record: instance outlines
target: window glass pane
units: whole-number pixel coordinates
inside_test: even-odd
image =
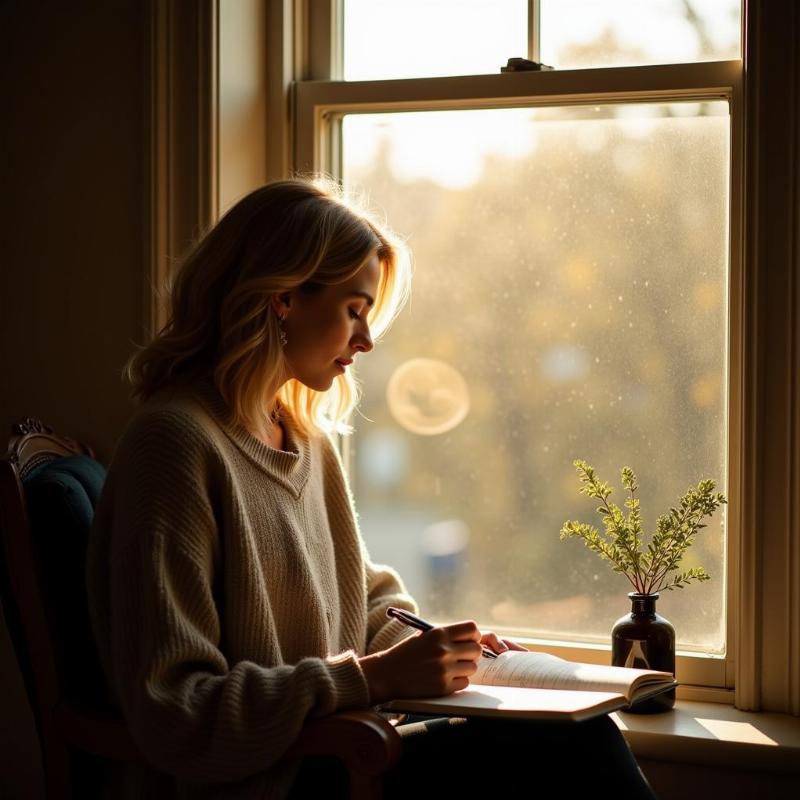
[[[527,0],[386,0],[344,0],[344,76],[346,80],[362,80],[498,73],[510,57],[525,57],[527,53]]]
[[[560,526],[569,518],[602,526],[593,501],[580,494],[573,459],[585,458],[616,489],[611,499],[623,505],[619,468],[629,464],[638,475],[645,528],[648,533],[690,485],[709,477],[726,493],[726,366],[729,187],[729,118],[727,102],[347,115],[343,120],[344,179],[349,188],[366,190],[397,230],[408,237],[416,262],[412,301],[373,353],[356,364],[363,387],[362,413],[355,415],[353,484],[363,533],[373,560],[397,566],[426,615],[449,620],[468,618],[523,634],[607,641],[613,621],[628,611],[628,582],[576,540],[559,541]],[[704,565],[713,580],[662,595],[658,610],[675,624],[681,648],[724,651],[724,512],[719,509],[685,557],[683,567]]]
[[[736,0],[604,0],[541,0],[540,25],[541,61],[559,69],[689,62],[734,59],[741,58],[740,33],[741,2]]]

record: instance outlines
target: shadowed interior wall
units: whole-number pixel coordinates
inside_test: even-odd
[[[145,158],[143,128],[145,79],[144,32],[147,3],[130,0],[38,4],[19,0],[0,4],[4,88],[2,139],[4,213],[3,264],[0,274],[0,365],[3,387],[0,396],[0,433],[5,443],[12,422],[26,415],[38,416],[58,430],[94,443],[103,462],[108,460],[115,440],[132,408],[118,373],[134,341],[142,340]],[[4,623],[0,632],[0,692],[3,722],[0,726],[0,797],[41,797],[40,766],[35,734]]]
[[[0,425],[4,436],[12,422],[26,414],[36,415],[60,430],[94,443],[102,460],[107,459],[119,430],[132,409],[119,373],[134,340],[142,341],[142,289],[144,193],[143,122],[144,79],[143,28],[146,4],[134,1],[28,4],[21,1],[3,5],[5,75],[14,75],[5,88],[10,98],[4,110],[4,158],[9,173],[3,183],[7,202],[11,205],[2,281],[2,368],[6,386],[0,397]]]

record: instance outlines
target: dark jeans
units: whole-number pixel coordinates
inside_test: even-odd
[[[396,729],[403,738],[403,753],[397,765],[385,775],[384,800],[439,798],[459,792],[461,797],[475,797],[484,792],[518,792],[524,797],[584,798],[598,792],[615,800],[655,800],[655,796],[638,766],[626,741],[613,721],[607,715],[579,723],[412,715]],[[305,759],[290,794],[291,800],[319,797],[348,798],[348,780],[341,763],[326,759]]]

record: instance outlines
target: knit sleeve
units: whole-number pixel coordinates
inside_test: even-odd
[[[124,448],[113,476],[112,508],[97,508],[111,538],[107,579],[111,678],[133,738],[147,759],[158,769],[186,780],[208,782],[236,781],[273,766],[297,737],[307,716],[322,716],[340,709],[368,707],[368,686],[353,650],[326,658],[306,657],[295,664],[267,667],[248,661],[229,663],[219,646],[224,636],[214,590],[221,578],[217,552],[215,511],[209,487],[215,469],[196,432],[174,420],[160,419],[139,431],[135,443]]]
[[[364,547],[367,582],[368,608],[367,617],[368,622],[367,655],[389,648],[410,636],[417,635],[415,630],[386,615],[386,609],[392,605],[418,614],[419,610],[416,602],[408,592],[400,575],[392,567],[372,563]]]
[[[327,466],[327,470],[332,486],[327,501],[335,507],[336,513],[345,515],[354,527],[360,549],[360,557],[365,569],[367,605],[367,636],[366,651],[367,655],[387,649],[418,632],[385,615],[388,606],[395,606],[418,614],[418,607],[397,571],[389,566],[372,562],[358,525],[358,516],[349,480],[340,455],[330,434],[322,439]]]

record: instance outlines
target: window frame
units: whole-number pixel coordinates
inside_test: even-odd
[[[348,81],[322,78],[294,83],[294,167],[299,173],[322,171],[337,178],[341,176],[341,119],[345,114],[396,111],[470,109],[564,105],[727,100],[730,108],[730,233],[728,371],[728,487],[739,486],[741,459],[741,343],[739,339],[741,313],[742,149],[743,143],[742,60],[695,63],[509,73],[490,74],[425,78]],[[726,564],[726,656],[680,651],[676,652],[676,673],[682,684],[677,693],[680,699],[733,701],[734,673],[731,654],[735,633],[735,617],[729,610],[736,606],[741,510],[737,493],[729,492]],[[314,70],[318,77],[328,63],[329,74],[341,74],[341,26],[335,23],[341,2],[333,0],[330,16],[309,18],[309,42],[331,42],[330,49],[319,48]],[[578,662],[607,663],[610,646],[570,641],[555,641],[516,636],[519,642]],[[351,467],[351,453],[346,440],[341,443],[346,466]]]

